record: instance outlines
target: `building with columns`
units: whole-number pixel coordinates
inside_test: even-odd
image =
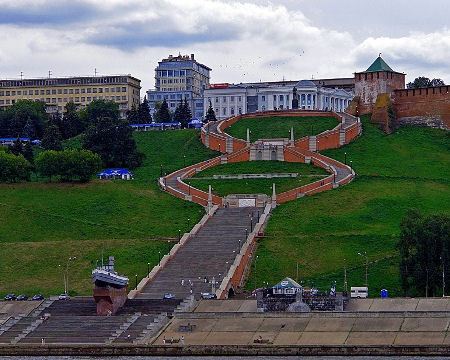
[[[277,82],[244,83],[238,84],[212,84],[204,93],[204,109],[207,111],[210,101],[218,119],[223,119],[235,115],[262,111],[275,110],[292,109],[295,88],[298,99],[298,108],[306,110],[321,110],[344,111],[351,101],[354,96],[352,90],[345,90],[341,88],[331,88],[320,85],[320,80],[302,80],[297,82],[293,81]]]

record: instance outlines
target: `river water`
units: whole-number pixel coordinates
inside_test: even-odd
[[[295,358],[303,360],[348,360],[349,356],[319,356],[315,357],[307,356],[298,356],[294,357],[280,356],[249,356],[243,357],[235,356],[231,357],[221,356],[213,357],[215,356],[195,357],[191,356],[181,357],[161,357],[157,356],[153,357],[147,356],[142,356],[130,357],[126,356],[114,357],[100,357],[78,356],[57,356],[31,357],[8,356],[4,357],[0,357],[1,360],[101,360],[105,359],[110,360],[247,360],[251,359],[262,360],[291,360]],[[395,359],[404,360],[428,360],[449,359],[449,357],[427,357],[415,356],[411,357],[395,356],[353,356],[351,360],[369,360],[373,359],[378,360],[391,360]]]

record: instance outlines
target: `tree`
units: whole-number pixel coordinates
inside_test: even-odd
[[[100,170],[102,164],[99,155],[87,150],[71,150],[57,151],[50,150],[41,152],[36,158],[35,162],[37,171],[43,176],[49,177],[51,182],[52,177],[59,176],[62,181],[73,181],[75,180],[83,182],[89,181],[96,172]]]
[[[188,124],[192,117],[192,115],[189,104],[188,103],[186,98],[185,97],[184,102],[182,108],[182,117],[181,124],[183,128],[187,128],[188,126]]]
[[[24,146],[23,148],[23,152],[22,153],[26,160],[31,164],[35,161],[33,161],[34,156],[33,147],[31,141],[27,141]]]
[[[6,151],[0,151],[0,182],[16,182],[24,180],[29,180],[31,173],[31,167],[29,162],[21,155],[15,155],[11,153],[7,153]]]
[[[177,106],[174,113],[173,114],[173,121],[177,122],[181,122],[182,121],[183,113],[183,104],[181,101]]]
[[[413,82],[409,82],[407,85],[408,90],[409,89],[415,89],[427,87],[441,86],[445,85],[444,81],[441,79],[435,79],[437,78],[430,80],[429,78],[421,76],[421,77],[416,78]]]
[[[0,121],[0,136],[15,137],[22,137],[24,136],[32,138],[41,138],[43,133],[44,127],[48,119],[45,109],[45,104],[41,102],[37,102],[29,100],[20,100],[5,110],[1,112]]]
[[[108,167],[123,167],[134,168],[139,166],[142,162],[143,158],[143,154],[138,152],[136,144],[133,137],[133,131],[126,120],[120,119],[117,104],[110,102],[101,101],[103,104],[95,104],[96,100],[87,106],[87,114],[94,117],[89,119],[90,124],[87,129],[83,141],[83,148],[87,149],[99,154],[104,164]],[[96,109],[90,110],[91,105]]]
[[[59,129],[57,125],[50,123],[47,127],[45,131],[44,135],[42,139],[41,145],[44,149],[49,150],[62,150],[62,137]]]
[[[138,123],[143,124],[147,124],[152,122],[152,117],[150,113],[150,109],[148,101],[145,95],[144,98],[138,109]]]
[[[139,112],[136,108],[134,104],[131,109],[132,110],[128,110],[126,115],[127,119],[127,122],[130,124],[137,124],[141,123],[139,117]]]
[[[400,239],[398,246],[400,253],[400,271],[402,287],[406,295],[411,296],[437,296],[442,295],[442,274],[448,271],[450,250],[450,219],[448,216],[436,215],[425,217],[417,211],[409,211],[402,221]],[[448,280],[445,281],[447,286]]]
[[[217,120],[216,117],[215,113],[213,109],[211,101],[209,103],[209,107],[206,114],[205,118],[205,122],[215,121]]]
[[[13,144],[10,148],[10,152],[15,155],[18,155],[23,154],[23,145],[21,140],[19,139],[21,138],[17,138],[14,142]]]
[[[63,139],[67,139],[75,136],[83,132],[85,128],[85,124],[80,120],[80,115],[77,109],[76,104],[72,102],[68,102],[65,107],[65,111],[62,118],[60,129]]]
[[[156,114],[156,120],[159,122],[170,122],[171,118],[171,115],[169,110],[168,105],[165,98],[161,104],[161,105]]]

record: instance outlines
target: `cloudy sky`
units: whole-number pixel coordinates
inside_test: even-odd
[[[45,77],[51,69],[53,76],[92,75],[95,67],[100,74],[130,73],[141,79],[143,90],[154,87],[154,70],[158,60],[170,54],[195,54],[197,60],[212,68],[211,82],[239,82],[288,79],[292,80],[331,77],[351,77],[353,72],[365,70],[380,52],[394,70],[407,73],[407,82],[421,75],[440,78],[450,84],[450,12],[449,0],[284,0],[277,1],[253,0],[0,0],[0,78],[17,78],[22,71],[26,77]]]

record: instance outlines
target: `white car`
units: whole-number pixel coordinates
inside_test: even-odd
[[[61,300],[69,300],[70,298],[70,296],[68,294],[64,293],[60,295],[59,295],[58,299]]]

